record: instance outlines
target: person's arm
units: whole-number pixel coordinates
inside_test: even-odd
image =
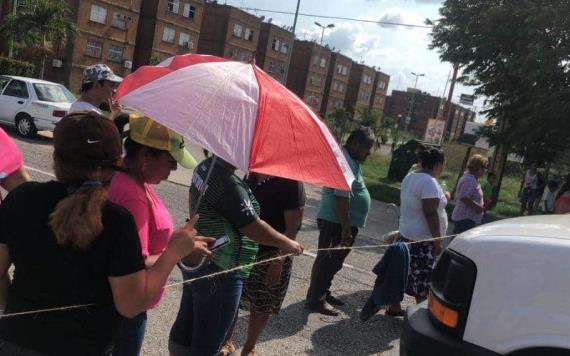
[[[149,213],[148,200],[144,199],[133,198],[131,199],[125,199],[115,202],[128,210],[134,218],[137,229],[140,242],[142,255],[145,259],[145,265],[147,268],[156,263],[160,255],[150,255],[148,250],[149,240],[149,220],[150,218]]]
[[[432,238],[441,237],[439,217],[438,212],[438,207],[441,199],[433,198],[430,199],[422,199],[422,207],[423,213],[428,225]],[[439,255],[441,251],[441,242],[442,241],[438,240],[433,241],[434,249],[434,254]]]
[[[146,311],[149,305],[156,300],[167,280],[172,270],[179,260],[196,249],[200,250],[204,255],[210,255],[211,253],[207,248],[207,243],[214,241],[212,239],[196,236],[196,230],[192,227],[196,220],[195,218],[182,228],[174,232],[165,251],[162,254],[150,268],[144,269],[123,276],[111,277],[108,278],[112,289],[114,304],[118,312],[122,315],[128,318],[132,318],[144,311]]]
[[[277,231],[264,221],[260,219],[258,219],[253,222],[240,228],[239,231],[260,244],[279,248],[281,250],[285,253],[301,254],[303,251],[303,247],[297,242],[290,239]]]
[[[303,217],[303,207],[295,210],[285,210],[284,213],[285,226],[285,230],[284,234],[291,240],[295,241],[299,230],[301,226]],[[270,262],[270,265],[267,270],[266,280],[268,285],[272,286],[277,284],[280,280],[283,267],[284,259],[278,259]]]
[[[476,202],[472,199],[468,197],[463,197],[459,200],[468,207],[472,209],[476,212],[479,213],[484,212],[484,205],[480,205],[480,204]]]
[[[352,242],[353,237],[352,234],[350,222],[350,200],[348,196],[342,196],[335,194],[335,210],[341,226],[341,246],[349,246]]]
[[[31,179],[27,171],[24,167],[22,167],[15,171],[0,181],[0,185],[7,191],[9,192],[15,188],[19,185],[26,182],[30,181]]]
[[[6,244],[0,243],[0,310],[3,312],[5,309],[8,289],[10,285],[11,281],[8,271],[11,264],[8,247]]]

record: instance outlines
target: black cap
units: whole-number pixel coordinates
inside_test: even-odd
[[[122,149],[120,135],[116,126],[112,121],[91,111],[92,112],[78,112],[68,115],[60,120],[57,124],[54,131],[54,154],[65,163],[89,167],[114,167],[114,163],[121,157]]]

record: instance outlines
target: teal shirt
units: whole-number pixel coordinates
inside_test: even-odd
[[[368,213],[370,209],[371,201],[370,195],[365,185],[361,165],[350,156],[347,150],[343,146],[343,152],[350,166],[355,178],[351,188],[351,193],[324,187],[321,194],[321,200],[317,217],[334,223],[341,223],[336,213],[335,200],[335,196],[346,197],[350,199],[350,222],[351,226],[361,228],[365,226]]]

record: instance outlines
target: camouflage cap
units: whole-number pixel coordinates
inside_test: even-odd
[[[92,83],[101,80],[105,80],[118,83],[122,82],[123,78],[115,74],[107,65],[103,64],[97,64],[86,67],[83,73],[83,82],[84,84],[88,83]]]

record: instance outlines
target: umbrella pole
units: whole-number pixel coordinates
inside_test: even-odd
[[[193,217],[197,212],[199,207],[207,188],[207,184],[210,178],[217,161],[217,156],[213,155],[212,161],[207,173],[204,181],[201,187],[200,187],[196,203],[194,207],[191,212],[191,217]]]

